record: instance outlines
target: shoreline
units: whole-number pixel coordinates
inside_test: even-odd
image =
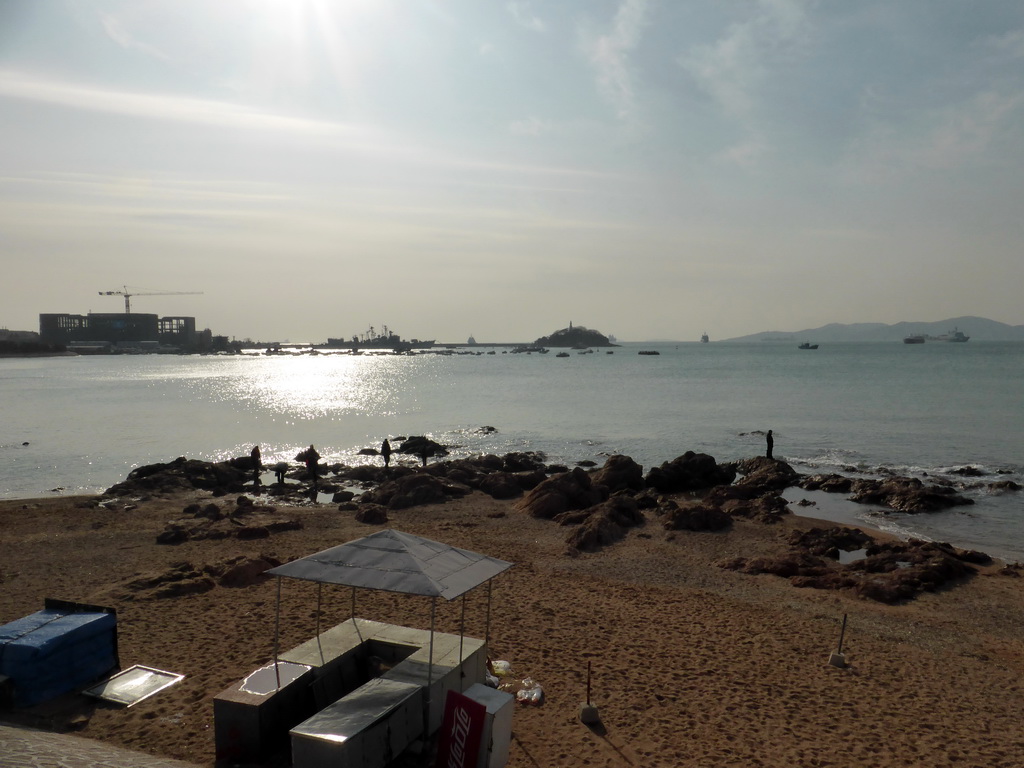
[[[386,526],[507,560],[515,566],[495,580],[489,632],[492,658],[510,661],[516,678],[531,677],[545,688],[543,706],[515,706],[510,768],[601,766],[819,765],[1017,765],[1024,743],[1016,736],[1024,697],[1024,588],[995,564],[904,603],[887,605],[836,590],[799,588],[784,577],[736,572],[717,565],[729,556],[775,557],[787,551],[789,534],[834,523],[791,513],[773,524],[738,518],[725,532],[666,530],[653,516],[595,552],[566,553],[567,527],[517,510],[518,499],[498,500],[476,491],[459,499],[389,511]],[[214,766],[212,697],[273,657],[274,581],[255,577],[243,586],[225,586],[213,574],[237,558],[294,559],[380,530],[332,504],[291,507],[262,495],[255,503],[302,525],[253,540],[226,538],[156,544],[157,535],[192,502],[232,510],[238,496],[192,491],[98,505],[99,496],[0,500],[0,543],[10,555],[0,566],[0,624],[33,613],[47,596],[113,606],[118,612],[121,668],[138,663],[185,675],[184,681],[127,710],[66,698],[34,713],[0,711],[0,722],[40,726],[154,754]],[[423,628],[429,620],[428,601],[360,589],[357,616]],[[316,594],[308,584],[289,583],[282,593],[282,645],[288,648],[313,636]],[[594,669],[593,703],[600,709],[602,729],[588,729],[575,716],[584,695],[587,661]],[[349,590],[325,590],[322,625],[328,627],[350,615]],[[483,638],[486,610],[482,596],[469,594],[465,633]],[[459,631],[461,601],[438,604],[438,630]],[[827,664],[846,615],[845,670]]]

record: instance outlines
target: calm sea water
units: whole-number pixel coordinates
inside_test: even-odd
[[[353,464],[372,460],[357,454],[360,448],[378,446],[383,438],[424,433],[453,448],[454,456],[536,449],[565,464],[623,452],[648,468],[693,449],[726,461],[762,453],[766,429],[774,429],[776,456],[790,461],[798,471],[892,471],[965,480],[951,471],[970,464],[992,474],[984,483],[1004,477],[1024,483],[1024,343],[970,342],[966,344],[830,344],[809,352],[791,343],[631,344],[587,354],[513,354],[499,348],[494,354],[332,355],[199,357],[159,356],[84,357],[0,360],[0,495],[6,499],[100,491],[123,479],[133,467],[183,457],[215,460],[247,453],[259,443],[265,462],[292,459],[301,448],[314,443],[326,461]],[[809,514],[972,546],[1011,560],[1024,560],[1024,495],[971,488],[976,505],[926,516],[870,515],[871,509],[828,495],[791,491],[789,499],[811,498],[819,503]],[[660,355],[637,355],[639,350],[657,350]]]

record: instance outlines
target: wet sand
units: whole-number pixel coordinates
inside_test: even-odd
[[[815,524],[810,518],[790,516],[775,526],[740,519],[724,533],[667,532],[652,520],[600,552],[571,557],[565,553],[566,527],[526,516],[507,502],[476,493],[460,500],[391,513],[390,527],[515,562],[515,566],[494,581],[489,631],[491,658],[510,662],[516,678],[531,677],[543,686],[546,701],[540,706],[516,705],[509,765],[518,768],[588,766],[1020,766],[1024,761],[1020,714],[1024,709],[1024,591],[1021,580],[992,565],[955,585],[901,605],[883,605],[844,593],[795,588],[782,577],[736,573],[715,566],[721,558],[782,552],[787,532]],[[109,605],[118,609],[120,665],[144,664],[187,676],[182,682],[127,710],[71,695],[31,710],[0,712],[0,721],[42,726],[153,754],[213,766],[213,697],[273,657],[276,588],[273,580],[160,597],[175,573],[213,574],[234,558],[265,555],[284,562],[379,530],[332,506],[277,509],[304,527],[255,540],[220,539],[159,546],[155,538],[192,500],[212,501],[199,492],[104,509],[73,498],[0,501],[0,624],[40,610],[46,597]],[[280,644],[288,649],[314,636],[317,588],[308,583],[283,581]],[[428,600],[359,590],[355,613],[365,618],[426,628],[431,614]],[[351,590],[324,588],[322,627],[350,617]],[[486,633],[486,589],[471,593],[466,604],[466,634],[481,637]],[[589,728],[578,721],[589,661],[592,669],[592,702],[600,712],[601,727]],[[438,603],[437,629],[458,633],[462,602]],[[847,669],[828,665],[844,614],[849,616],[844,645]],[[235,502],[227,497],[211,500],[225,508]]]

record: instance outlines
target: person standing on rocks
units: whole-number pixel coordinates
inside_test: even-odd
[[[260,484],[260,474],[262,469],[261,456],[261,452],[258,445],[252,449],[251,454],[250,453],[253,475],[253,480],[255,484]]]
[[[392,450],[388,439],[385,439],[382,444],[380,452],[383,458],[385,467],[389,467]]]
[[[771,429],[769,429],[766,435],[766,457],[773,460],[773,448],[774,444],[773,433]]]
[[[304,462],[306,466],[309,477],[313,484],[315,485],[317,481],[318,467],[318,462],[321,457],[312,444],[309,448],[299,454],[296,458]]]

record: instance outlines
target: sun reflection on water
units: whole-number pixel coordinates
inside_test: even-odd
[[[332,356],[297,359],[268,359],[263,362],[259,376],[232,377],[223,381],[225,399],[241,400],[254,409],[280,414],[290,420],[335,419],[354,414],[371,413],[386,415],[399,412],[408,398],[408,390],[414,383],[409,361],[386,356]]]

